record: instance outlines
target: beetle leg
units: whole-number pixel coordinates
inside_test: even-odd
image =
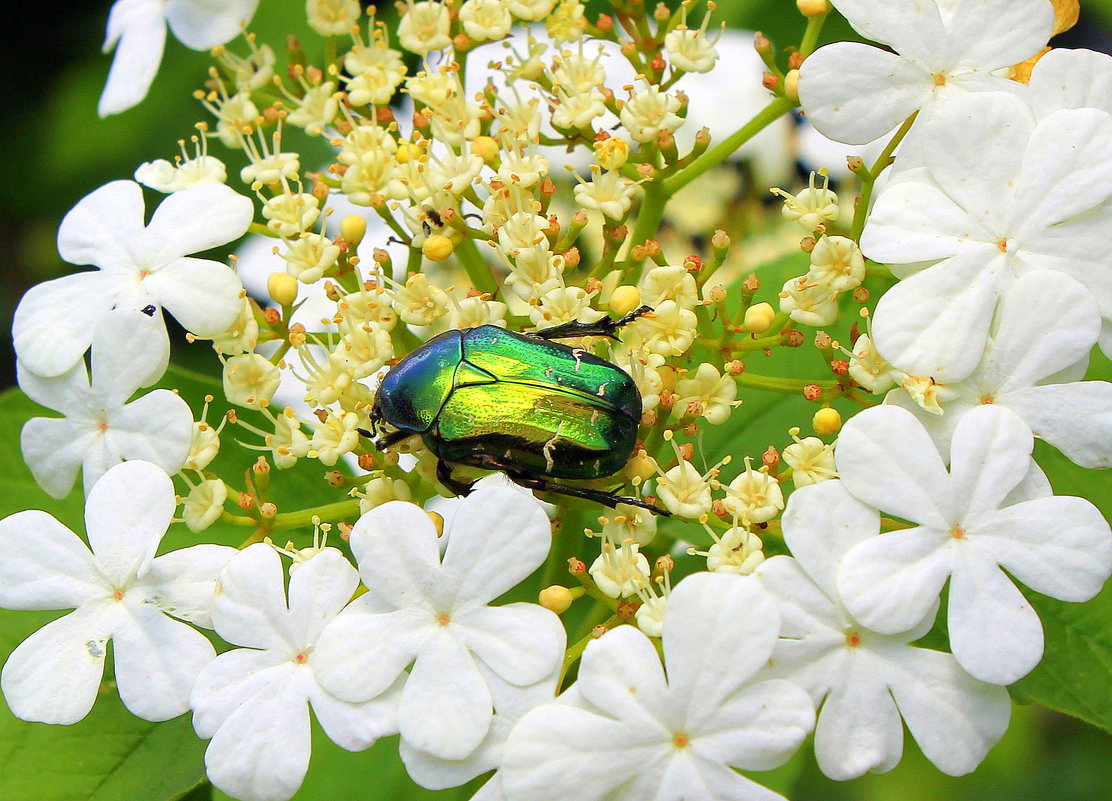
[[[400,429],[386,434],[374,441],[376,449],[380,451],[384,450],[393,445],[411,436],[414,436],[414,432]]]
[[[506,473],[511,480],[529,489],[550,492],[593,501],[612,508],[621,503],[635,506],[646,509],[662,516],[671,516],[671,512],[633,497],[621,496],[614,493],[594,489],[568,486],[554,482],[526,472],[506,469]]]
[[[594,323],[583,323],[576,321],[572,321],[538,331],[531,335],[545,339],[573,338],[592,336],[603,336],[618,340],[617,332],[620,328],[641,317],[652,312],[652,308],[648,306],[642,306],[632,312],[618,319],[603,318]]]
[[[442,459],[437,461],[436,472],[437,478],[443,486],[452,492],[460,496],[466,497],[471,492],[475,482],[464,482],[452,477],[450,465]]]

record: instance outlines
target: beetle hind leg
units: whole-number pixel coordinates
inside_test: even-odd
[[[618,340],[617,330],[654,310],[648,306],[642,306],[632,312],[618,319],[603,318],[593,323],[583,323],[576,321],[572,321],[534,332],[534,336],[549,340],[553,339],[572,338],[592,336],[603,336]]]

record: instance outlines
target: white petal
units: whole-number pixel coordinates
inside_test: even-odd
[[[947,620],[952,651],[960,665],[974,677],[991,684],[1005,685],[1013,683],[1027,674],[1038,664],[1043,652],[1043,630],[1037,614],[1000,568],[979,553],[971,553],[955,565],[950,583]]]
[[[934,605],[951,570],[951,557],[947,547],[948,537],[942,532],[924,528],[914,528],[886,533],[855,546],[846,556],[839,569],[838,586],[842,600],[849,612],[865,626],[881,633],[894,634],[905,631],[920,623]]]
[[[746,770],[770,770],[785,763],[815,726],[815,711],[811,699],[803,689],[790,681],[772,680],[753,685],[723,701],[716,714],[690,733],[692,748],[702,756]]]
[[[692,787],[698,787],[699,791],[706,794],[697,797],[705,798],[709,801],[785,801],[784,797],[746,777],[739,774],[719,762],[696,758],[693,754],[691,759],[673,759],[671,765],[671,775],[675,780],[674,786],[669,789],[674,795],[656,797],[662,799],[666,797],[675,801],[686,801],[697,796],[689,796]],[[686,766],[688,770],[682,774],[676,771],[677,764]],[[645,796],[634,796],[632,801]]]
[[[1056,496],[1027,501],[1001,510],[977,526],[974,534],[978,551],[991,558],[1032,589],[1060,600],[1079,602],[1088,600],[1098,593],[1112,571],[1112,531],[1099,510],[1086,499],[1067,496]]]
[[[111,616],[106,604],[95,604],[80,609],[48,624],[31,635],[13,651],[7,660],[0,675],[0,687],[11,713],[24,720],[67,725],[77,722],[87,715],[96,698],[103,671],[104,657],[111,628]]]
[[[1106,357],[1112,359],[1112,320],[1105,318],[1102,324],[1102,328],[1099,341],[1099,347]]]
[[[88,421],[78,419],[32,418],[22,427],[20,440],[23,457],[40,487],[54,498],[62,499],[70,493],[83,463],[95,452],[103,449],[103,433],[92,427]]]
[[[1016,3],[1009,0],[979,0],[975,2],[957,2],[949,26],[949,56],[955,61],[959,60],[976,66],[979,71],[987,72],[1019,63],[1036,54],[1045,46],[1053,31],[1054,13],[1049,3]]]
[[[398,609],[428,602],[439,571],[439,552],[436,531],[430,518],[418,505],[401,501],[392,501],[376,507],[359,518],[353,527],[350,538],[352,550],[357,559],[364,582],[378,598]]]
[[[941,458],[927,433],[911,414],[897,407],[881,405],[860,413],[847,422],[840,435],[835,452],[837,469],[845,487],[855,498],[906,520],[938,527],[946,526],[949,518],[950,482]]]
[[[219,576],[212,616],[214,628],[221,637],[230,643],[251,647],[281,651],[295,651],[301,644],[292,639],[284,589],[284,570],[278,554],[268,545],[257,543],[241,551],[230,559]]]
[[[163,54],[166,32],[161,3],[148,1],[127,3],[127,18],[123,20],[112,20],[123,27],[106,85],[98,102],[98,114],[102,117],[121,112],[141,102],[145,97],[157,73]],[[118,8],[125,3],[117,3]]]
[[[632,721],[648,731],[653,725],[655,710],[667,688],[659,657],[647,637],[634,627],[622,626],[606,633],[603,637],[588,644],[583,654],[576,686],[584,699],[611,717]],[[657,726],[661,738],[668,738],[662,727]]]
[[[356,704],[341,701],[314,683],[310,690],[309,700],[320,725],[330,739],[348,751],[359,751],[370,747],[379,738],[397,733],[397,710],[400,698],[402,684],[401,679],[387,692],[368,702]]]
[[[951,447],[951,484],[954,503],[951,520],[956,521],[985,512],[995,511],[1007,496],[1026,476],[1030,465],[1033,440],[1029,427],[1014,413],[994,404],[977,406],[963,416],[954,431]]]
[[[515,603],[499,607],[478,607],[453,617],[452,627],[471,652],[496,674],[511,684],[522,686],[538,683],[562,663],[566,644],[566,634],[558,617],[550,611],[534,604]]]
[[[1037,270],[1023,274],[1005,293],[999,310],[991,344],[980,372],[991,388],[999,394],[1027,388],[1065,369],[1086,357],[1099,336],[1101,320],[1098,306],[1088,290],[1069,276],[1049,270]]]
[[[964,775],[977,767],[990,749],[1001,739],[1008,726],[1011,704],[1006,689],[982,683],[968,675],[951,655],[918,648],[898,647],[888,651],[884,675],[906,724],[925,755],[941,770],[949,775]]]
[[[173,483],[162,469],[148,462],[136,461],[121,464],[108,471],[92,488],[87,498],[85,510],[86,531],[95,559],[107,578],[118,586],[125,586],[149,564],[173,516],[176,507]]]
[[[1076,108],[1096,108],[1112,112],[1112,57],[1106,54],[1083,49],[1053,48],[1039,59],[1030,77],[1029,102],[1040,118],[1059,109]]]
[[[174,316],[182,326],[200,337],[211,338],[224,332],[234,321],[242,307],[242,286],[236,274],[227,266],[214,261],[192,258],[180,258],[162,267],[144,280],[143,286],[156,304],[162,306]]]
[[[1031,136],[1018,179],[1013,217],[1013,225],[1020,240],[1028,233],[1047,228],[1098,206],[1112,196],[1112,168],[1109,164],[1112,151],[1108,141],[1112,134],[1112,114],[1098,109],[1068,109],[1054,112],[1039,122]]]
[[[189,710],[189,695],[194,681],[203,668],[215,658],[215,651],[206,637],[186,624],[173,620],[157,609],[144,604],[125,604],[129,616],[121,621],[113,632],[115,676],[121,699],[130,712],[138,717],[152,721],[168,720]]]
[[[800,70],[799,95],[808,120],[822,133],[831,139],[849,144],[863,144],[873,141],[899,125],[925,102],[932,87],[932,78],[927,71],[908,60],[874,47],[857,43],[839,42],[822,47],[805,60]]]
[[[418,655],[403,689],[398,718],[400,735],[414,747],[444,759],[463,759],[476,749],[487,735],[493,713],[491,695],[470,654],[459,639],[443,630],[427,643]]]
[[[371,699],[386,691],[413,660],[437,627],[430,614],[409,608],[386,613],[366,612],[365,595],[356,600],[340,615],[328,624],[320,634],[313,656],[314,670],[323,687],[343,700],[357,703]]]
[[[188,404],[175,392],[160,389],[151,392],[126,405],[108,419],[108,428],[104,436],[106,450],[117,458],[125,460],[144,460],[157,465],[168,474],[178,473],[189,456],[193,430],[193,416]],[[86,486],[96,482],[85,475]]]
[[[17,362],[17,378],[21,391],[38,404],[61,413],[67,417],[87,416],[91,407],[95,405],[98,399],[90,389],[89,375],[83,360],[79,360],[69,369],[58,375],[51,377],[44,377],[29,370],[22,361]]]
[[[790,551],[810,578],[831,598],[837,598],[836,578],[837,566],[846,553],[856,544],[880,533],[879,513],[850,495],[842,481],[834,480],[800,488],[790,496],[782,518],[783,535]]]
[[[154,212],[145,235],[152,244],[151,265],[158,267],[188,255],[205,251],[238,239],[245,233],[253,218],[253,204],[249,199],[224,184],[206,184],[185,189],[166,196]]]
[[[1086,381],[1070,384],[1058,384],[1036,387],[1007,395],[1001,404],[1020,415],[1037,436],[1052,444],[1075,463],[1091,469],[1104,469],[1112,467],[1112,383],[1101,381]]]
[[[933,377],[938,383],[954,383],[969,375],[979,362],[984,349],[990,323],[1000,290],[998,276],[1005,260],[1002,253],[993,254],[988,246],[978,245],[965,249],[958,255],[926,269],[900,282],[886,292],[878,303],[872,328],[875,343],[882,356],[895,366],[913,375]]]
[[[156,557],[141,578],[142,585],[146,588],[148,601],[167,613],[205,628],[212,628],[211,613],[215,598],[216,578],[230,559],[239,552],[234,548],[211,544],[201,544]]]
[[[405,739],[399,742],[399,754],[410,777],[419,785],[428,789],[436,790],[457,787],[486,772],[498,768],[504,743],[514,725],[508,719],[495,716],[487,736],[479,747],[463,760],[442,760],[414,748]],[[503,797],[497,801],[506,801]]]
[[[235,649],[219,655],[204,668],[195,680],[190,696],[190,705],[193,710],[193,726],[201,738],[211,738],[235,710],[265,687],[272,685],[290,670],[292,664],[284,655],[273,651],[260,651],[248,649]]]
[[[861,248],[868,258],[891,264],[901,264],[947,258],[963,252],[969,248],[992,241],[992,233],[940,189],[932,184],[908,180],[888,185],[877,197],[861,237]]]
[[[937,7],[934,3],[921,0],[891,0],[880,5],[871,0],[838,0],[837,7],[856,30],[871,40],[890,45],[895,50],[910,58],[928,61],[945,43],[948,33],[943,24]]]
[[[903,731],[899,714],[883,677],[870,672],[871,660],[855,660],[828,695],[819,712],[815,735],[815,754],[822,772],[833,780],[844,781],[861,776],[868,772],[884,773],[896,766],[902,755]]]
[[[637,727],[568,705],[557,703],[543,705],[528,713],[511,732],[500,773],[508,798],[535,801],[596,801],[631,798],[626,789],[640,777],[659,775],[671,751],[670,739],[652,740],[640,737],[642,733]],[[620,632],[620,628],[606,634],[598,643]]]
[[[75,608],[107,596],[110,591],[96,567],[91,554],[79,537],[47,513],[29,509],[0,519],[0,550],[5,556],[0,562],[0,607],[15,610]]]
[[[135,269],[140,258],[134,251],[143,234],[145,209],[141,186],[133,181],[117,180],[104,185],[84,197],[65,215],[59,228],[57,242],[59,253],[64,260],[74,265],[94,265],[106,270],[127,272]]]
[[[303,780],[308,766],[311,748],[309,712],[304,682],[307,675],[292,666],[237,709],[213,736],[204,757],[209,780],[217,787],[241,801],[285,801],[295,793]]]
[[[101,319],[114,307],[116,293],[120,286],[120,275],[99,270],[73,274],[35,285],[24,294],[16,310],[12,328],[15,349],[23,366],[29,371],[44,377],[57,376],[74,367],[91,344],[93,333]]]
[[[928,432],[938,452],[947,460],[950,452],[953,430],[964,415],[978,404],[962,396],[942,404],[944,411],[942,415],[933,414],[925,410],[902,388],[896,388],[887,393],[884,400],[884,405],[893,405],[910,412]],[[976,384],[979,373],[975,373],[965,384]]]
[[[963,209],[975,224],[995,234],[1008,225],[1016,178],[1035,120],[1023,101],[1010,95],[992,92],[961,92],[936,105],[922,132],[925,156],[929,173],[940,189]],[[979,146],[991,142],[991,147]]]
[[[291,631],[296,640],[307,644],[315,642],[324,626],[337,615],[351,599],[359,583],[357,571],[338,550],[327,548],[297,567],[291,576],[288,588]]]
[[[141,387],[155,383],[165,372],[169,360],[170,346],[164,322],[157,313],[148,315],[138,309],[120,308],[107,314],[97,327],[92,342],[92,385],[106,406],[122,405]]]
[[[446,608],[463,604],[485,604],[520,583],[544,562],[552,543],[551,525],[539,504],[529,495],[509,488],[497,487],[473,491],[462,503],[453,518],[450,530],[445,532],[448,542],[435,595],[439,607]]]
[[[780,618],[776,603],[756,579],[725,574],[697,573],[682,580],[668,598],[662,638],[672,705],[686,707],[686,718],[693,727],[714,716],[721,703],[759,670],[771,655],[780,631]]]
[[[191,49],[203,51],[224,44],[239,35],[254,15],[259,0],[170,0],[166,4],[166,19],[174,36]]]
[[[792,557],[781,555],[765,560],[753,573],[778,602],[781,615],[781,635],[768,666],[760,675],[792,680],[811,693],[818,702],[829,688],[831,679],[838,675],[846,642],[845,630],[850,622],[834,601],[813,582]]]
[[[1105,319],[1112,317],[1112,271],[1106,269],[1103,260],[1093,257],[1094,250],[1112,220],[1112,205],[1070,219],[1059,224],[1029,232],[1021,242],[1015,256],[1020,269],[1046,269],[1064,272],[1086,288],[1098,304]]]

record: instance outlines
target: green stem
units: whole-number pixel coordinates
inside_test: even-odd
[[[805,57],[811,54],[814,50],[818,42],[819,36],[824,23],[829,13],[809,18],[805,32],[798,51],[801,56]]]
[[[247,231],[250,233],[267,236],[273,238],[281,238],[278,234],[270,230],[266,225],[255,222],[251,222]]]
[[[326,522],[341,520],[359,513],[359,500],[351,499],[320,506],[277,515],[264,526],[267,530],[291,529],[311,525],[315,516]],[[222,522],[238,526],[261,526],[259,521],[249,517],[234,515],[225,511],[218,520]]]
[[[629,241],[631,246],[644,244],[646,240],[653,238],[656,234],[663,216],[664,210],[669,197],[659,180],[647,184],[644,197]]]
[[[466,238],[455,247],[455,254],[467,273],[474,287],[481,292],[494,296],[498,290],[498,284],[489,266],[479,251],[473,239]]]
[[[914,123],[918,113],[917,111],[907,118],[863,178],[861,192],[856,204],[850,236],[854,241],[859,241],[864,227],[869,208],[871,197],[876,181],[887,166],[893,161],[892,154]]]
[[[836,380],[811,380],[759,375],[746,372],[734,377],[740,386],[754,389],[758,389],[789,394],[800,394],[804,387],[813,385],[819,387],[824,391],[836,388],[838,384]]]
[[[726,159],[747,142],[773,122],[789,112],[794,107],[793,103],[785,98],[778,97],[772,100],[767,107],[750,120],[747,124],[718,144],[710,149],[690,165],[664,180],[664,191],[670,197],[689,183]]]

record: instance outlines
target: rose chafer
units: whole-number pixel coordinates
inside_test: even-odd
[[[381,381],[370,417],[375,431],[384,423],[395,428],[376,442],[380,450],[411,436],[419,436],[438,460],[437,475],[444,487],[466,496],[473,485],[453,476],[452,467],[458,465],[502,471],[521,486],[597,501],[611,507],[620,502],[667,513],[638,499],[596,489],[560,484],[554,479],[587,480],[613,475],[624,466],[634,451],[643,402],[633,379],[619,367],[589,352],[554,341],[563,338],[593,336],[617,337],[616,330],[652,310],[645,306],[618,320],[606,319],[590,324],[571,322],[526,335],[490,325],[448,331],[432,339],[399,361]]]

